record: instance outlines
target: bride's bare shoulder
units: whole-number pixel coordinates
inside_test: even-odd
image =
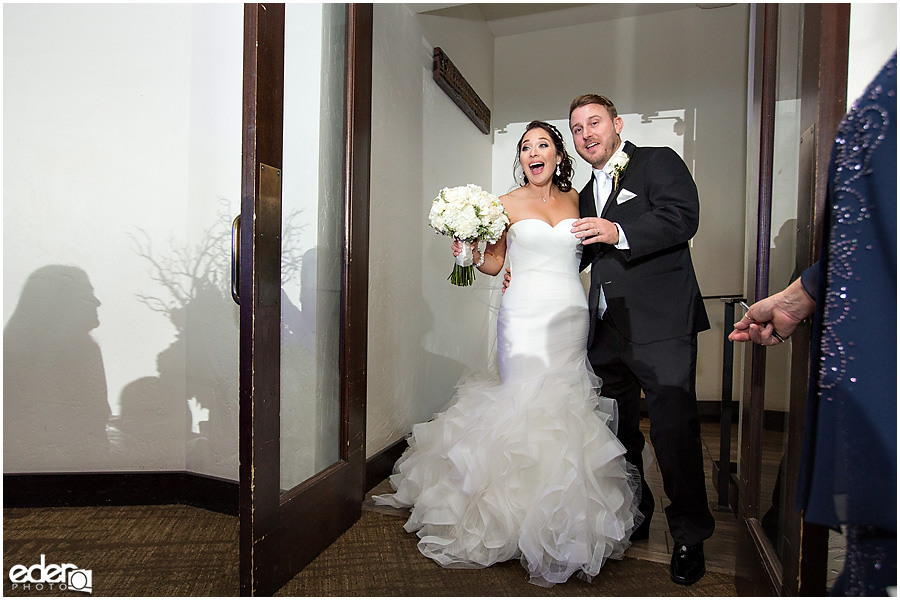
[[[573,188],[566,191],[568,192],[563,192],[563,197],[570,202],[575,206],[577,211],[579,207],[579,193]]]
[[[526,195],[525,189],[522,187],[514,189],[500,197],[501,202],[508,200],[512,200],[514,201],[519,200]]]
[[[499,199],[510,217],[511,222],[515,222],[517,219],[513,216],[518,214],[524,197],[523,188],[517,188],[499,197]]]

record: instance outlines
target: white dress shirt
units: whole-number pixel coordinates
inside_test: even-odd
[[[611,175],[604,170],[593,169],[594,181],[594,192],[596,208],[598,216],[602,215],[613,189],[613,180]],[[613,246],[621,250],[626,250],[630,249],[627,239],[623,230],[619,223],[614,222],[619,234],[619,241]],[[598,301],[598,318],[602,318],[606,310],[607,305],[603,288],[601,283],[600,293]],[[620,145],[616,152],[621,151],[624,146],[624,140]]]

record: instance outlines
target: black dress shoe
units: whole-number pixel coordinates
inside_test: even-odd
[[[637,528],[631,533],[630,539],[632,542],[636,541],[645,540],[649,538],[650,523],[651,519],[646,517]]]
[[[671,560],[670,569],[671,578],[675,583],[683,585],[691,585],[699,580],[705,573],[705,559],[703,551],[703,544],[701,543],[690,545],[681,544],[676,547]]]

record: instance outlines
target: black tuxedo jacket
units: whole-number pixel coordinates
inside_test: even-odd
[[[591,265],[591,284],[589,293],[590,319],[589,346],[593,341],[601,284],[607,301],[607,311],[604,316],[631,342],[642,344],[674,338],[709,329],[709,323],[692,263],[688,242],[697,232],[699,220],[699,203],[697,189],[689,170],[676,152],[666,147],[638,147],[627,141],[624,148],[630,160],[600,216],[621,225],[629,244],[630,250],[620,250],[608,244],[592,244],[584,246],[581,269]],[[580,194],[580,213],[582,217],[596,216],[593,177]]]

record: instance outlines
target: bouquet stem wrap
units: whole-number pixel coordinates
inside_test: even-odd
[[[459,240],[463,249],[456,258],[454,267],[448,279],[453,284],[459,286],[467,286],[472,284],[475,279],[475,267],[473,266],[474,256],[474,243],[463,240]]]

